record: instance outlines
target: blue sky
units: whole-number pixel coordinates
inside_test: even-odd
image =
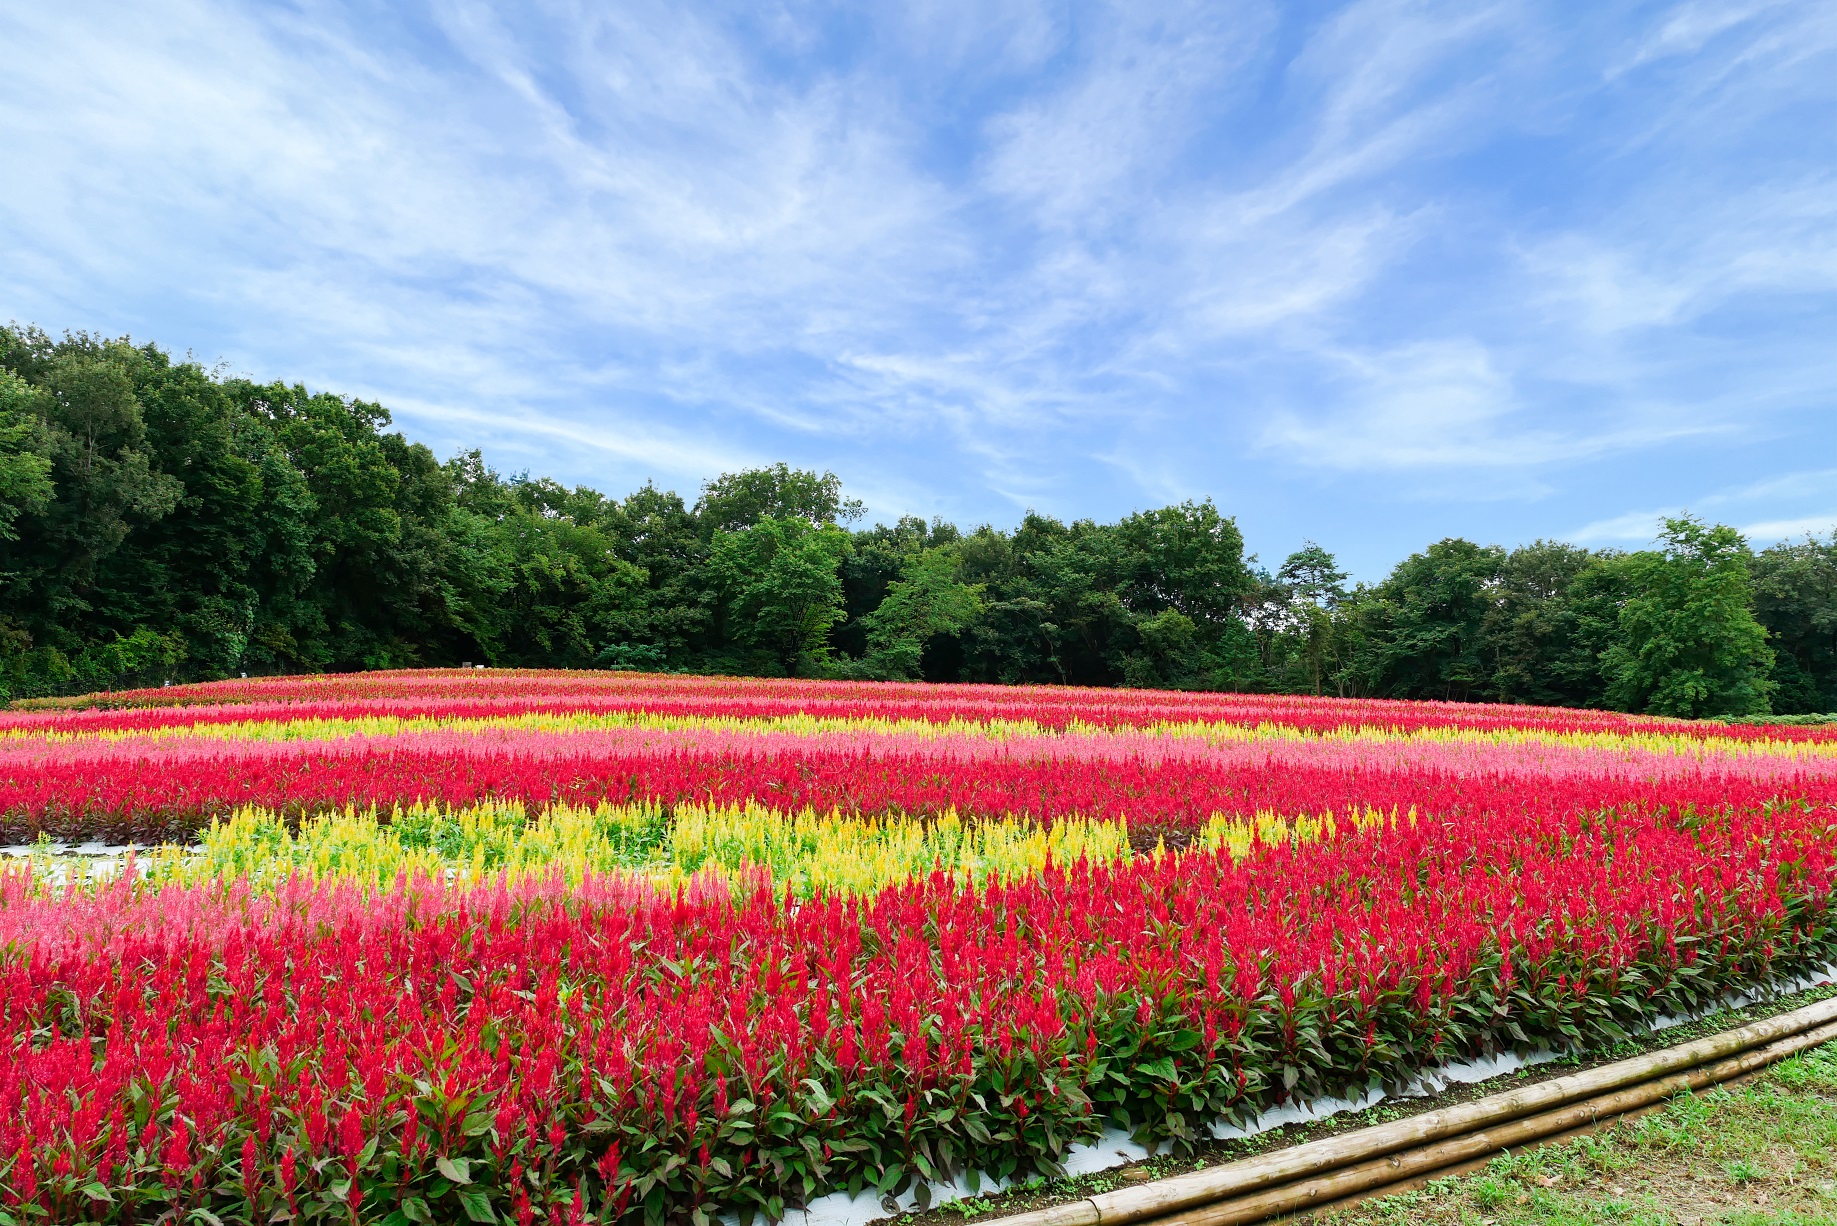
[[[0,7],[0,318],[152,339],[232,371],[381,399],[404,431],[445,455],[476,444],[501,471],[533,470],[621,494],[650,478],[689,494],[715,472],[779,459],[838,472],[878,518],[907,512],[1008,526],[1026,509],[1104,519],[1180,499],[1212,496],[1270,564],[1311,537],[1368,578],[1444,534],[1512,545],[1542,536],[1629,547],[1648,540],[1660,514],[1685,507],[1771,540],[1837,524],[1837,6],[1824,2],[1639,4],[1434,3],[808,4],[261,4],[64,1]]]

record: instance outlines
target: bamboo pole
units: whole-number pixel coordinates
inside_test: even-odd
[[[1732,1057],[1536,1115],[1485,1128],[1425,1146],[1347,1166],[1317,1178],[1271,1188],[1245,1196],[1199,1206],[1154,1219],[1155,1226],[1240,1226],[1275,1216],[1300,1212],[1423,1177],[1440,1177],[1456,1166],[1485,1162],[1510,1149],[1591,1129],[1628,1113],[1663,1105],[1679,1092],[1704,1088],[1766,1066],[1795,1052],[1837,1038],[1837,1022]]]
[[[1236,1162],[1002,1219],[989,1226],[1116,1226],[1166,1217],[1280,1184],[1316,1176],[1414,1147],[1425,1146],[1528,1116],[1705,1065],[1837,1022],[1837,997],[1695,1041],[1477,1100]],[[1326,1200],[1350,1194],[1342,1190]]]
[[[1443,1179],[1470,1173],[1487,1168],[1500,1155],[1490,1153],[1436,1170],[1341,1197],[1325,1204],[1314,1204],[1303,1212],[1309,1217],[1366,1201],[1422,1188]],[[1665,1109],[1671,1105],[1671,1100],[1662,1100],[1612,1117],[1600,1118],[1580,1127],[1539,1139],[1524,1148],[1539,1148],[1587,1135],[1594,1135],[1607,1128],[1617,1127]],[[1718,1085],[1725,1087],[1752,1083],[1765,1073],[1764,1067],[1729,1078]]]

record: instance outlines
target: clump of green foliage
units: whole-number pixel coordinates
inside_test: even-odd
[[[1543,541],[1512,550],[1449,538],[1403,560],[1383,582],[1351,587],[1331,552],[1309,542],[1271,572],[1247,554],[1236,523],[1207,500],[1147,510],[1108,524],[1028,513],[1014,530],[905,518],[868,527],[836,476],[777,465],[714,477],[693,502],[649,484],[621,498],[528,475],[502,477],[474,450],[443,461],[394,430],[384,406],[292,385],[221,376],[146,343],[0,327],[0,699],[260,673],[459,664],[1169,687],[1547,703],[1733,719],[1837,710],[1837,536],[1752,551],[1734,530],[1685,518],[1667,521],[1657,549],[1628,553]]]

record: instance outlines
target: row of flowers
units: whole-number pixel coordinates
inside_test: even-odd
[[[0,818],[14,837],[186,837],[215,818],[249,805],[296,815],[354,808],[469,807],[491,802],[517,803],[536,814],[556,805],[630,804],[743,806],[752,801],[777,810],[933,816],[1125,819],[1140,829],[1194,829],[1217,817],[1340,813],[1363,808],[1453,816],[1510,813],[1562,814],[1634,807],[1675,812],[1756,807],[1777,799],[1837,802],[1837,756],[1665,754],[1645,749],[1573,749],[1521,742],[1492,743],[1414,738],[1208,741],[1128,732],[1006,738],[854,732],[807,735],[727,729],[641,729],[568,733],[499,730],[488,733],[433,732],[324,741],[98,740],[0,743]]]
[[[1070,725],[1129,727],[1190,723],[1285,727],[1317,732],[1362,728],[1409,732],[1429,729],[1538,730],[1556,733],[1654,734],[1687,739],[1837,741],[1837,728],[1728,726],[1593,711],[1491,704],[1049,687],[779,680],[520,670],[422,670],[238,680],[56,700],[56,707],[0,713],[0,729],[130,729],[263,718],[349,718],[363,715],[484,717],[531,712],[635,712],[720,718],[759,718],[800,714],[839,719],[921,720],[938,723],[1008,721],[1056,729]]]
[[[560,872],[570,880],[623,871],[640,875],[657,887],[696,889],[708,875],[803,896],[869,893],[939,872],[966,883],[1015,880],[1056,865],[1115,863],[1135,855],[1127,823],[1064,819],[1046,826],[1026,819],[966,822],[953,813],[929,820],[778,812],[753,804],[726,809],[686,805],[667,812],[654,805],[557,807],[533,819],[519,805],[494,803],[452,811],[421,805],[385,813],[352,810],[310,817],[296,824],[272,810],[244,809],[202,831],[195,846],[159,846],[122,861],[78,865],[52,854],[42,862],[54,871],[88,867],[93,878],[130,870],[152,883],[238,881],[272,885],[298,875],[386,886],[415,875],[479,883],[503,875],[512,880]],[[1336,831],[1341,822],[1331,817],[1286,820],[1269,815],[1254,823],[1215,819],[1189,845],[1246,855],[1253,844],[1315,839]],[[1351,815],[1353,824],[1383,820],[1380,814]],[[1171,854],[1165,846],[1148,845],[1145,854]]]

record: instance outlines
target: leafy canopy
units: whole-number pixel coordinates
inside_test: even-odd
[[[1609,702],[1624,709],[1687,717],[1767,713],[1773,657],[1764,628],[1754,619],[1748,545],[1738,531],[1723,525],[1710,526],[1691,516],[1667,519],[1661,534],[1662,550],[1633,553],[1617,562],[1629,594],[1618,612],[1619,638],[1601,655]]]

